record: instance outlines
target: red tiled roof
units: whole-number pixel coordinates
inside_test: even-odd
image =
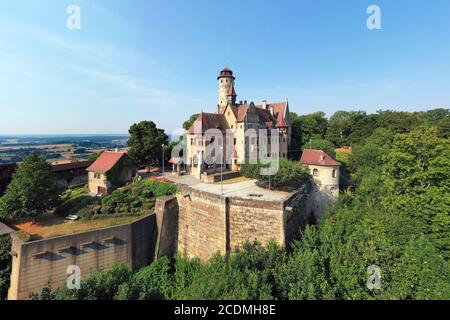
[[[262,108],[256,107],[256,111],[259,116],[261,122],[263,122],[267,128],[272,128],[275,126],[276,122],[275,118],[272,115],[269,110],[264,109]]]
[[[199,133],[203,134],[206,130],[211,129],[218,129],[222,131],[222,132],[230,128],[229,127],[225,117],[223,114],[207,113],[202,112],[194,123],[189,130],[188,130],[190,134]]]
[[[232,96],[236,97],[237,95],[233,84],[232,83],[229,89],[228,96]]]
[[[125,152],[105,151],[97,158],[97,159],[93,164],[86,169],[88,171],[100,173],[105,173],[112,169],[117,162],[126,154]]]
[[[288,111],[288,102],[280,102],[278,103],[271,103],[267,104],[267,109],[265,109],[260,105],[255,105],[256,111],[261,118],[261,121],[269,128],[275,126],[278,128],[284,127],[288,127],[289,125],[286,121],[286,114]],[[242,121],[244,120],[250,106],[250,104],[239,104],[231,107],[236,117],[237,121]],[[270,108],[273,108],[273,116],[270,112]]]
[[[276,103],[269,103],[268,102],[267,107],[269,111],[271,107],[273,109],[274,116],[276,120],[276,127],[280,128],[281,127],[287,127],[289,126],[287,122],[286,121],[286,114],[288,111],[288,102],[280,102]],[[264,109],[261,104],[256,106],[256,107],[264,110]]]
[[[335,149],[335,152],[338,153],[343,153],[352,154],[352,147],[346,147],[342,148],[339,148]]]
[[[302,164],[310,165],[329,166],[340,166],[341,164],[335,160],[330,156],[322,150],[304,149],[302,155],[300,162]]]

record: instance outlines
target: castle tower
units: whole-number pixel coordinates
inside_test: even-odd
[[[224,68],[220,73],[218,77],[219,92],[218,107],[218,113],[222,113],[223,111],[229,103],[234,104],[236,100],[237,95],[234,88],[234,82],[235,78],[233,75],[233,71],[228,68]]]

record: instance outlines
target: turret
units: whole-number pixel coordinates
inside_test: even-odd
[[[234,86],[234,82],[235,78],[233,75],[233,71],[228,68],[224,68],[220,73],[218,77],[219,92],[218,107],[218,112],[221,114],[229,103],[234,104],[236,100],[237,95]]]

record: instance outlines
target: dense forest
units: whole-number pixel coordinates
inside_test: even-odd
[[[292,158],[298,158],[303,147],[320,148],[334,154],[334,147],[351,146],[354,153],[335,156],[343,163],[345,176],[341,195],[335,204],[316,226],[309,226],[299,232],[298,240],[286,251],[274,245],[263,247],[257,244],[248,244],[241,251],[229,256],[216,256],[206,263],[179,256],[172,259],[163,258],[134,273],[122,266],[117,266],[106,272],[97,272],[83,280],[81,290],[56,289],[47,288],[35,295],[34,299],[450,299],[450,110],[437,109],[425,112],[406,112],[380,111],[375,114],[339,111],[328,119],[320,112],[302,116],[291,113],[293,132]],[[367,268],[374,265],[381,271],[381,288],[368,288],[367,283],[371,275]]]

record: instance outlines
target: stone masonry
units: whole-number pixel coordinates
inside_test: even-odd
[[[202,191],[183,185],[179,185],[179,194],[159,200],[156,210],[157,219],[167,219],[171,220],[170,229],[164,232],[173,236],[169,240],[171,250],[166,250],[164,255],[170,255],[178,251],[179,254],[185,254],[189,257],[197,257],[204,261],[208,259],[216,253],[225,254],[234,252],[240,248],[246,243],[257,241],[263,245],[267,245],[272,240],[282,247],[286,247],[292,239],[298,235],[299,230],[307,224],[310,219],[312,204],[312,199],[309,194],[310,188],[309,184],[282,201],[266,201],[246,198],[226,197]],[[161,235],[164,231],[160,231]]]

